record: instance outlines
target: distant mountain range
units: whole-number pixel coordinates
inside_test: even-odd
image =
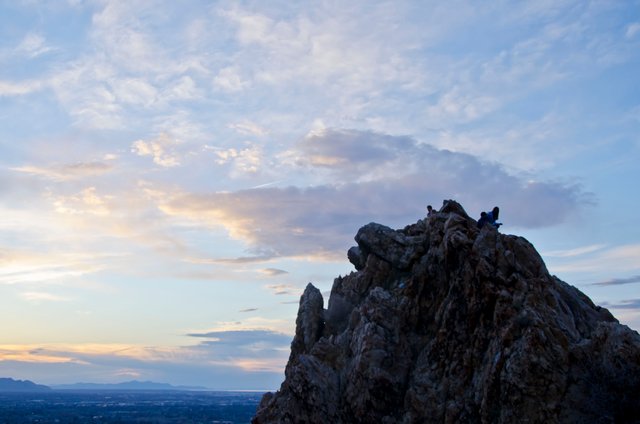
[[[176,386],[166,383],[159,383],[148,381],[138,381],[134,380],[126,382],[110,384],[104,383],[81,383],[58,385],[52,385],[51,388],[58,390],[134,390],[151,391],[174,390],[208,390],[207,388],[198,386]]]
[[[0,378],[0,392],[38,392],[54,390],[109,390],[130,391],[134,390],[145,391],[199,391],[210,390],[205,387],[197,386],[176,386],[166,383],[159,383],[148,381],[130,381],[110,384],[102,383],[82,383],[55,385],[47,386],[35,383],[28,380],[15,380],[11,378]]]
[[[0,392],[37,392],[48,391],[52,389],[48,386],[36,384],[31,381],[27,380],[15,380],[11,378],[0,378]]]

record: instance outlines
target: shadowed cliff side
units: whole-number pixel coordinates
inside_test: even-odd
[[[480,230],[458,203],[446,200],[440,211],[399,231],[372,222],[360,229],[355,238],[358,245],[349,250],[348,257],[358,271],[334,281],[326,311],[321,293],[310,283],[301,298],[296,331],[280,391],[266,394],[252,423],[468,423],[640,422],[640,335],[619,322],[606,309],[596,306],[579,290],[550,275],[535,248],[523,237],[501,234],[488,225]]]

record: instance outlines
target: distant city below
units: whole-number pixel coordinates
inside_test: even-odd
[[[126,422],[155,423],[172,423],[207,422],[226,424],[248,424],[255,413],[264,392],[211,391],[201,387],[179,386],[163,383],[131,381],[114,384],[82,383],[46,386],[27,380],[17,380],[10,378],[0,378],[0,415],[2,424],[29,423],[47,424],[73,422],[121,423]]]
[[[158,390],[49,390],[38,392],[0,392],[0,420],[3,424],[32,423],[44,424],[65,423],[121,423],[126,422],[171,424],[184,423],[248,424],[256,412],[262,393]]]

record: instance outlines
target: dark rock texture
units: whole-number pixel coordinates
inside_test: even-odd
[[[323,311],[322,295],[310,283],[302,296],[291,353],[280,391],[265,396],[252,423],[608,423],[640,422],[640,335],[619,322],[606,310],[593,304],[584,293],[550,275],[535,248],[523,237],[501,234],[489,225],[479,229],[458,203],[446,200],[439,212],[399,231],[372,222],[359,230],[356,236],[358,247],[349,250],[348,257],[358,271],[334,281],[327,309]]]

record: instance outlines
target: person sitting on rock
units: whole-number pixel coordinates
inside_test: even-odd
[[[497,220],[499,216],[499,209],[496,205],[492,210],[492,211],[487,213],[488,222],[496,228],[497,228],[503,224],[497,222]]]
[[[481,216],[477,223],[478,228],[482,228],[483,226],[489,222],[488,214],[486,212],[482,211],[481,214]]]
[[[499,209],[496,205],[490,212],[481,212],[481,216],[478,222],[478,228],[482,228],[485,224],[489,224],[498,229],[502,224],[497,222],[499,214]]]
[[[429,205],[427,207],[427,216],[431,216],[434,212],[432,207],[433,206]]]

